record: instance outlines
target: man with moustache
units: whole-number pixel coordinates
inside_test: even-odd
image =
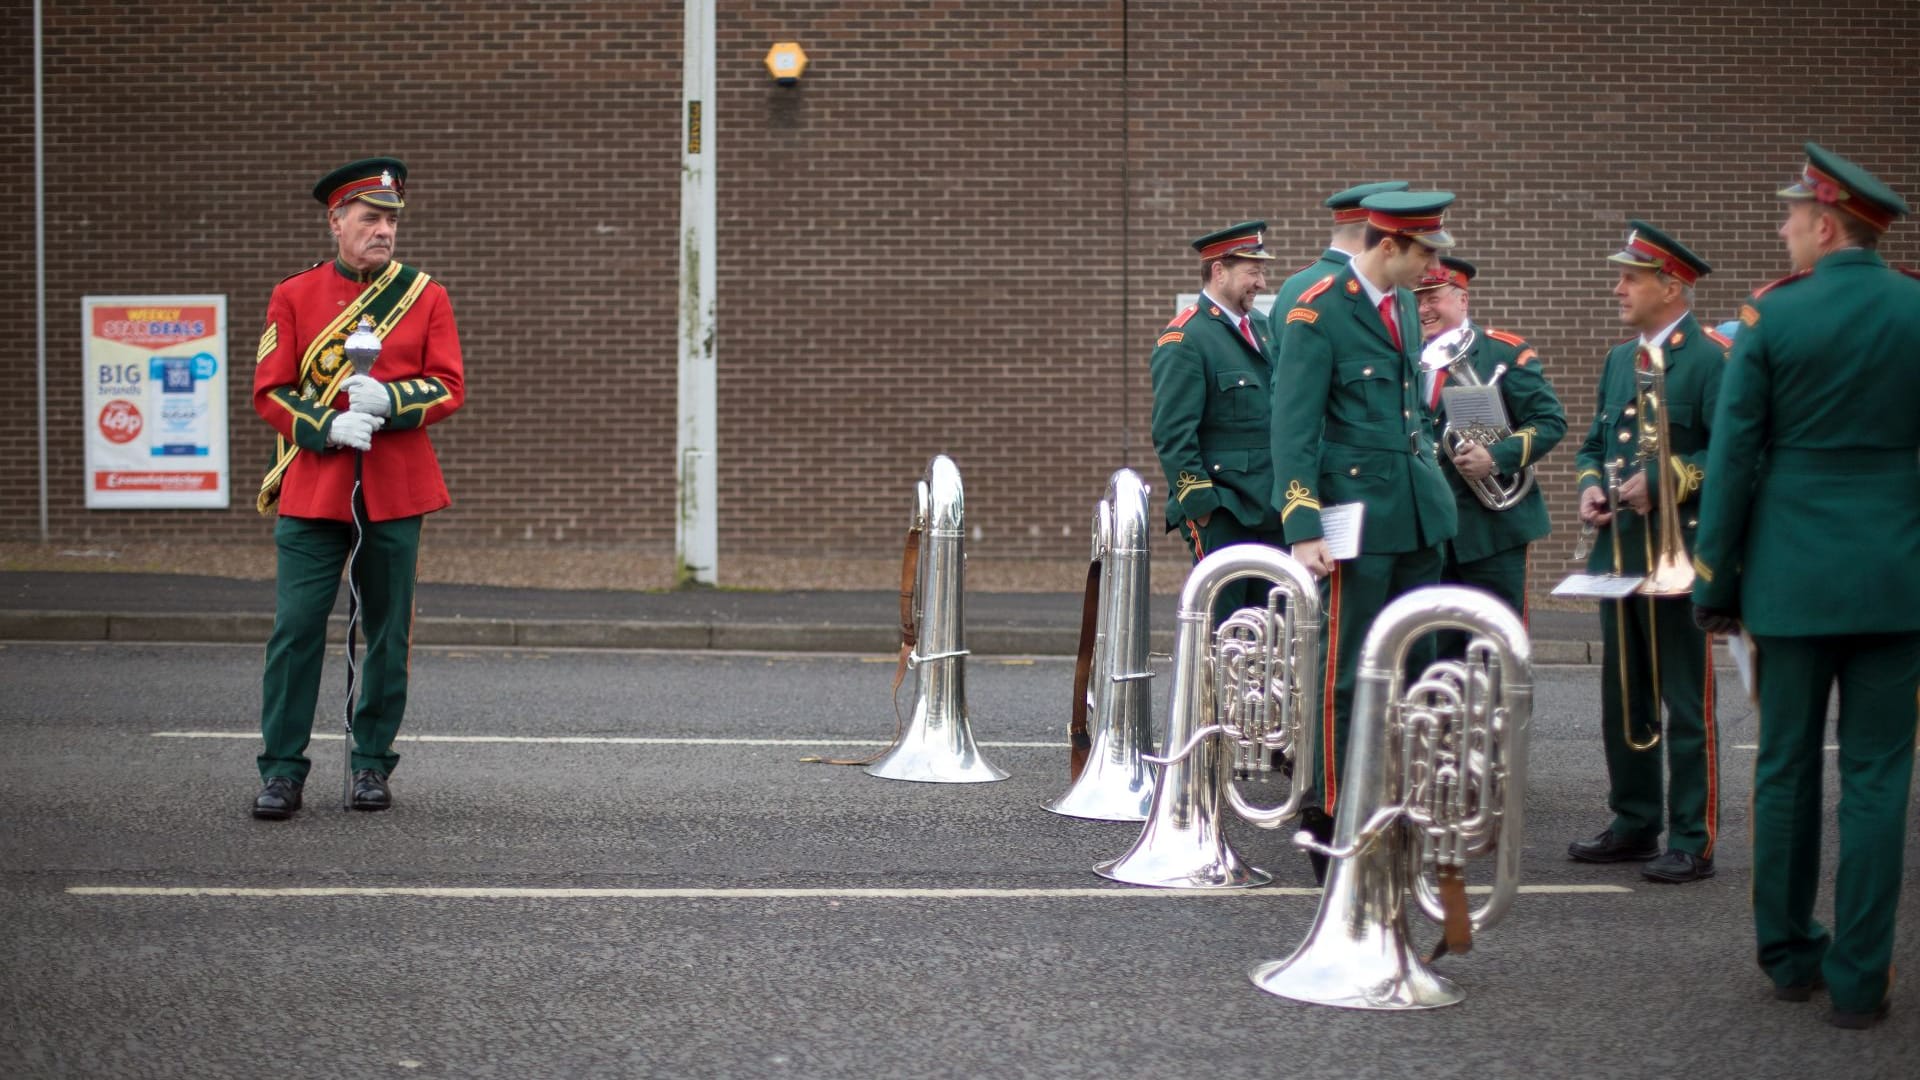
[[[1281,315],[1282,334],[1272,396],[1273,507],[1293,557],[1326,583],[1326,623],[1321,756],[1314,764],[1321,802],[1303,815],[1302,825],[1323,841],[1331,836],[1360,646],[1376,615],[1395,596],[1441,580],[1442,546],[1458,527],[1455,503],[1439,465],[1420,391],[1418,312],[1411,290],[1454,242],[1442,222],[1451,192],[1374,193],[1360,204],[1367,214],[1362,250],[1343,268],[1309,288]],[[1321,509],[1350,502],[1363,506],[1359,555],[1342,563],[1330,557],[1322,528]],[[1424,670],[1432,652],[1426,645],[1413,649],[1408,664]],[[1312,854],[1316,877],[1324,877],[1324,856]]]
[[[1647,574],[1650,545],[1663,527],[1677,528],[1689,548],[1707,472],[1707,448],[1729,342],[1697,321],[1691,310],[1693,286],[1712,267],[1664,231],[1635,219],[1622,249],[1607,259],[1620,267],[1614,291],[1622,321],[1637,333],[1611,350],[1605,362],[1594,419],[1577,458],[1580,520],[1599,529],[1587,569],[1593,573]],[[1603,603],[1602,730],[1613,819],[1598,835],[1569,844],[1569,857],[1586,862],[1642,861],[1642,877],[1659,883],[1688,883],[1712,877],[1718,826],[1717,755],[1711,639],[1694,624],[1687,597],[1632,597]],[[1638,460],[1651,358],[1647,346],[1664,351],[1665,414],[1671,441],[1657,463]],[[1671,472],[1676,506],[1660,506],[1657,468]],[[1608,467],[1620,477],[1618,513],[1609,510]],[[1661,701],[1668,711],[1662,736]]]
[[[423,516],[451,504],[426,428],[452,415],[464,401],[463,360],[450,302],[441,284],[392,258],[407,177],[406,165],[394,158],[371,158],[335,169],[313,187],[334,239],[336,258],[279,282],[270,299],[252,387],[254,408],[279,433],[276,462],[262,483],[257,509],[277,513],[276,617],[266,651],[261,722],[264,747],[256,761],[264,784],[251,809],[255,818],[283,821],[300,808],[331,610],[344,566],[364,612],[367,635],[363,682],[352,708],[351,807],[376,812],[392,805],[388,778],[400,756],[391,749],[406,708],[415,569]],[[364,318],[382,343],[371,372],[356,372],[345,360],[345,342]]]
[[[1887,1014],[1920,698],[1920,316],[1920,275],[1892,270],[1877,253],[1880,237],[1909,207],[1893,190],[1856,163],[1808,142],[1802,175],[1777,195],[1789,204],[1779,231],[1795,273],[1760,290],[1745,307],[1718,403],[1707,467],[1714,481],[1701,509],[1693,599],[1697,621],[1714,633],[1737,633],[1743,621],[1755,644],[1760,721],[1753,796],[1753,903],[1758,960],[1780,1000],[1805,1001],[1824,983],[1831,992],[1830,1022],[1843,1028],[1868,1028]],[[1838,685],[1839,852],[1832,933],[1813,918],[1821,873],[1826,718],[1834,685]]]
[[[1268,445],[1270,358],[1265,329],[1253,307],[1254,298],[1266,288],[1266,265],[1274,257],[1263,248],[1264,221],[1249,221],[1202,236],[1191,243],[1200,258],[1201,296],[1178,313],[1159,336],[1150,363],[1153,386],[1152,433],[1169,494],[1164,508],[1168,530],[1179,529],[1196,562],[1217,549],[1239,543],[1275,542],[1277,520],[1267,501],[1273,473]],[[1225,587],[1214,612],[1217,619],[1243,606],[1264,605],[1266,590],[1249,580]]]
[[[1446,423],[1442,393],[1447,383],[1467,384],[1457,372],[1463,364],[1471,368],[1482,384],[1496,385],[1509,420],[1509,434],[1489,447],[1468,439],[1455,456],[1442,455],[1442,463],[1452,489],[1459,519],[1458,533],[1447,544],[1442,581],[1480,588],[1495,595],[1526,619],[1529,544],[1549,534],[1549,516],[1541,488],[1534,486],[1518,503],[1503,510],[1493,510],[1480,501],[1468,484],[1496,476],[1504,487],[1559,444],[1566,430],[1564,409],[1542,372],[1536,350],[1521,336],[1484,326],[1469,319],[1469,288],[1477,269],[1464,259],[1443,255],[1439,269],[1429,272],[1416,288],[1423,337],[1426,341],[1466,326],[1474,332],[1469,351],[1445,371],[1430,375],[1426,398],[1440,428]],[[1467,636],[1455,630],[1442,634],[1438,650],[1441,656],[1464,656]]]

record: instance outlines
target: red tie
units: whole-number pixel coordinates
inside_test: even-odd
[[[1254,348],[1256,352],[1260,351],[1260,347],[1251,325],[1250,316],[1243,315],[1238,326],[1247,341]]]
[[[1393,312],[1393,294],[1389,293],[1380,300],[1378,308],[1381,317],[1396,348],[1400,348],[1402,344],[1401,337]]]

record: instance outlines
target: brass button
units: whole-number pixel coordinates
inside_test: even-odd
[[[1697,528],[1698,524],[1698,519],[1696,518],[1687,520],[1686,524],[1688,528]]]
[[[1410,411],[1403,409],[1403,418],[1410,418]]]
[[[1630,431],[1621,431],[1618,436],[1619,441],[1624,443],[1630,441],[1634,434]]]
[[[1636,414],[1636,409],[1632,406],[1628,406],[1623,411],[1622,415],[1626,418],[1633,418]]]
[[[1221,466],[1217,463],[1212,466],[1213,471],[1220,471]]]
[[[1246,381],[1243,379],[1239,379],[1236,385],[1242,386],[1246,385]]]
[[[1371,376],[1374,371],[1373,367],[1364,367],[1362,372],[1363,376]]]
[[[1359,471],[1356,465],[1355,467],[1350,467],[1349,472],[1349,476],[1357,477]]]

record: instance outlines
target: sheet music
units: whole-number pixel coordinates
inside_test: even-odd
[[[1498,386],[1450,386],[1442,389],[1442,400],[1449,424],[1459,428],[1476,424],[1497,428],[1509,427],[1508,417]]]
[[[1755,647],[1751,637],[1743,627],[1738,633],[1726,636],[1727,648],[1749,701],[1757,703],[1757,694],[1754,658]]]
[[[1571,575],[1554,588],[1551,595],[1570,598],[1604,600],[1609,599],[1621,599],[1633,595],[1645,578],[1639,575],[1588,574],[1577,573]]]
[[[1320,513],[1320,522],[1329,557],[1337,561],[1353,559],[1360,553],[1361,534],[1364,516],[1364,504],[1356,502],[1323,507]]]

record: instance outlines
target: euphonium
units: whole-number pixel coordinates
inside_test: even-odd
[[[1137,473],[1125,468],[1113,472],[1105,498],[1097,505],[1094,518],[1092,560],[1099,564],[1098,597],[1086,697],[1078,706],[1091,714],[1085,762],[1065,793],[1044,808],[1066,816],[1101,820],[1144,821],[1153,791],[1152,773],[1144,757],[1153,750],[1148,664],[1150,579],[1150,490]]]
[[[981,757],[970,730],[965,693],[962,606],[964,559],[964,499],[959,471],[948,456],[936,455],[916,489],[915,522],[922,527],[922,546],[912,599],[917,641],[907,663],[916,671],[916,694],[911,718],[894,747],[865,771],[876,777],[927,782],[962,783],[997,781],[1009,775]]]
[[[1339,789],[1333,846],[1324,848],[1303,830],[1294,841],[1335,859],[1311,932],[1290,959],[1259,964],[1249,974],[1257,986],[1283,997],[1340,1007],[1382,1010],[1430,1008],[1456,1003],[1463,996],[1451,982],[1434,974],[1408,938],[1408,894],[1423,912],[1448,928],[1442,951],[1464,952],[1472,933],[1498,923],[1518,891],[1532,691],[1530,642],[1513,611],[1485,592],[1453,585],[1417,589],[1392,601],[1378,616],[1361,649],[1343,784]],[[1464,629],[1471,637],[1465,658],[1433,664],[1412,687],[1401,694],[1407,653],[1428,633]],[[1496,861],[1491,896],[1480,909],[1468,910],[1462,873],[1466,859],[1491,853]]]
[[[1321,614],[1318,586],[1308,571],[1289,556],[1264,545],[1246,544],[1225,547],[1202,559],[1191,572],[1180,594],[1166,736],[1167,756],[1147,759],[1162,765],[1142,833],[1125,855],[1094,867],[1101,876],[1133,884],[1173,888],[1229,888],[1265,884],[1270,875],[1244,862],[1224,837],[1222,801],[1258,828],[1275,828],[1298,815],[1309,797],[1312,757],[1318,752],[1320,680],[1317,675]],[[1274,582],[1265,607],[1240,609],[1224,621],[1217,634],[1211,625],[1213,604],[1223,587],[1250,576]],[[1275,807],[1256,807],[1235,787],[1227,769],[1246,779],[1270,774],[1276,754],[1293,763],[1287,797]]]
[[[1648,482],[1655,485],[1648,495],[1657,495],[1655,528],[1658,534],[1657,545],[1649,535],[1648,573],[1638,592],[1651,597],[1685,596],[1692,591],[1695,575],[1681,536],[1675,477],[1668,458],[1672,444],[1665,393],[1664,352],[1658,345],[1642,345],[1649,360],[1649,371],[1641,373],[1638,386],[1641,409],[1641,427],[1638,447],[1643,471],[1655,474]]]
[[[1468,359],[1476,336],[1471,323],[1465,323],[1438,336],[1423,348],[1421,368],[1441,378],[1454,377],[1464,386],[1496,386],[1506,369],[1504,364],[1497,368],[1490,381],[1483,382]],[[1496,472],[1476,481],[1461,480],[1484,506],[1497,511],[1509,509],[1524,499],[1534,486],[1534,467],[1528,464],[1515,477],[1504,477]],[[1512,435],[1510,423],[1495,425],[1475,423],[1456,425],[1451,418],[1441,433],[1441,444],[1450,459],[1469,443],[1490,447]]]

